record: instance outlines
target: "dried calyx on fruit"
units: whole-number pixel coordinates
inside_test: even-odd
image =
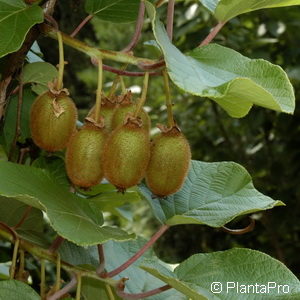
[[[115,112],[119,97],[115,95],[108,97],[102,94],[101,108],[101,112],[100,114],[104,119],[104,123],[105,129],[109,132],[111,132],[113,128],[112,127],[112,119],[114,112]],[[95,104],[91,109],[87,116],[86,120],[90,120],[90,121],[95,119],[95,106],[96,108]]]
[[[134,118],[128,117],[124,125],[120,126],[111,133],[105,146],[103,157],[103,165],[105,178],[111,183],[117,187],[119,191],[123,192],[128,188],[137,184],[144,178],[146,170],[150,157],[150,143],[149,132],[142,126],[142,122],[140,118]]]
[[[31,108],[30,121],[30,126],[32,138],[35,144],[45,150],[52,152],[64,149],[67,145],[72,135],[76,128],[77,110],[74,103],[70,97],[68,97],[68,91],[65,89],[58,91],[52,89],[44,93],[37,97]]]
[[[133,115],[137,107],[136,102],[135,104],[132,100],[132,95],[130,91],[125,94],[119,96],[117,109],[115,110],[113,115],[112,118],[112,129],[115,129],[122,125],[126,122],[127,118],[129,115]],[[151,124],[150,119],[146,111],[142,109],[140,113],[140,117],[142,121],[142,126],[148,131],[150,130]]]
[[[68,176],[72,183],[77,186],[87,188],[98,184],[103,178],[102,156],[105,143],[107,137],[107,133],[102,126],[98,126],[97,124],[87,121],[83,127],[75,134],[72,137],[66,151],[66,168]]]
[[[189,167],[191,157],[191,153],[189,144],[185,137],[177,126],[169,128],[162,126],[157,126],[163,131],[154,137],[151,143],[151,158],[146,173],[146,182],[149,188],[153,193],[155,195],[159,197],[164,197],[174,193],[180,189],[186,177]]]

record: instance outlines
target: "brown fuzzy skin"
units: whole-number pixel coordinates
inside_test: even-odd
[[[126,117],[129,113],[133,114],[134,113],[137,105],[131,102],[124,102],[126,103],[121,103],[114,112],[113,116],[112,117],[111,125],[113,130],[123,125],[126,121]],[[143,127],[144,128],[148,131],[150,130],[151,126],[151,122],[149,116],[145,110],[142,110],[140,117],[142,121]]]
[[[172,194],[178,191],[181,187],[187,175],[191,158],[191,153],[189,143],[181,132],[175,127],[169,131],[161,133],[155,137],[151,144],[151,158],[146,173],[146,182],[149,188],[153,193],[155,195],[159,197],[164,197]]]
[[[150,157],[150,140],[148,131],[141,127],[133,121],[129,121],[124,125],[119,127],[111,133],[105,146],[103,157],[103,165],[105,177],[108,181],[117,187],[122,192],[128,188],[138,184],[144,177]]]
[[[67,145],[72,135],[76,128],[77,110],[75,105],[71,98],[70,98],[62,91],[57,97],[50,92],[46,92],[36,98],[31,108],[30,121],[30,126],[32,138],[35,144],[44,150],[52,152],[64,149]],[[54,101],[56,106],[56,111],[54,107]],[[60,115],[57,110],[61,110]]]
[[[104,118],[104,123],[105,129],[107,132],[111,132],[113,130],[112,125],[112,118],[117,106],[116,99],[118,97],[112,97],[112,99],[109,99],[105,97],[102,100],[100,115]],[[88,116],[86,117],[93,119],[95,118],[95,106],[93,106],[88,114]]]
[[[72,183],[77,186],[87,188],[99,184],[103,178],[104,174],[103,172],[102,161],[103,151],[107,136],[107,134],[104,129],[99,128],[92,124],[87,124],[72,137],[66,151],[66,168],[68,176]]]

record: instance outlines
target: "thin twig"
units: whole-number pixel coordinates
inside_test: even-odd
[[[138,102],[136,108],[135,112],[134,113],[134,117],[138,117],[140,114],[145,103],[148,89],[149,77],[149,73],[146,73],[144,78],[143,85],[142,93],[141,97]]]
[[[104,248],[102,244],[100,244],[96,247],[98,248],[99,264],[98,268],[97,268],[96,272],[101,278],[101,276],[104,272],[105,270],[105,259]]]
[[[174,14],[175,0],[170,0],[168,1],[167,18],[167,31],[170,41],[172,41],[173,37],[173,32]]]
[[[24,212],[23,215],[19,221],[14,227],[13,225],[13,229],[15,230],[20,227],[21,227],[24,222],[25,222],[30,213],[32,209],[31,205],[30,207],[29,205]]]
[[[87,17],[83,19],[83,20],[70,35],[71,37],[75,37],[82,28],[93,18],[93,15],[88,15]]]
[[[164,70],[163,73],[165,90],[166,100],[167,111],[168,117],[168,126],[171,128],[173,128],[175,125],[172,108],[173,105],[172,105],[170,89],[169,82],[169,78],[166,70]]]
[[[64,241],[65,239],[62,237],[58,235],[55,239],[50,246],[48,250],[54,253],[61,245]]]
[[[126,269],[137,260],[154,244],[169,228],[169,226],[167,225],[163,225],[151,238],[139,251],[128,260],[120,266],[114,270],[110,272],[107,273],[107,277],[111,277],[115,276],[120,273]]]
[[[122,68],[123,69],[119,69],[103,64],[103,70],[105,70],[114,73],[118,75],[124,76],[135,77],[144,77],[146,72],[135,72],[127,71]],[[149,76],[159,76],[162,74],[159,70],[159,72],[149,72]],[[92,64],[96,65],[98,64],[98,60],[93,58],[91,60]]]
[[[22,70],[23,68],[21,67],[20,77],[19,82],[18,101],[17,106],[17,113],[16,126],[14,138],[12,143],[11,146],[9,154],[9,160],[11,160],[15,151],[16,147],[16,144],[21,132],[21,128],[20,124],[21,122],[21,118],[23,99],[23,81],[22,76],[23,78]]]
[[[55,281],[54,290],[55,292],[59,290],[61,285],[61,262],[60,255],[61,254],[57,253],[56,266],[56,277]]]
[[[41,264],[41,269],[40,273],[41,271],[40,282],[40,293],[41,299],[44,299],[45,298],[46,290],[46,285],[45,268],[45,261],[43,258],[40,262]]]
[[[122,291],[117,290],[117,295],[123,299],[141,299],[149,297],[154,295],[159,294],[163,292],[172,288],[170,285],[166,285],[159,288],[154,289],[146,292],[134,294],[126,293]]]
[[[250,224],[246,227],[242,229],[230,229],[224,226],[220,228],[223,230],[223,231],[233,235],[240,235],[253,231],[253,230],[255,227],[255,220],[252,218],[250,218]]]
[[[64,295],[66,294],[71,290],[76,287],[77,283],[77,279],[75,275],[74,275],[69,283],[67,284],[61,289],[57,291],[53,294],[51,296],[47,297],[47,300],[55,300],[59,299]]]
[[[14,240],[17,240],[19,238],[18,235],[15,230],[3,222],[0,221],[0,227],[4,228],[7,231],[11,234],[12,234]]]
[[[198,47],[205,46],[203,45],[208,45],[215,37],[223,27],[226,23],[227,22],[222,22],[220,21],[210,32],[206,38],[202,41]]]
[[[109,299],[110,300],[115,300],[114,293],[113,295],[112,288],[107,284],[105,284],[106,293]]]
[[[156,8],[158,8],[164,4],[167,0],[158,0],[156,4],[155,3]]]
[[[95,120],[97,124],[100,124],[101,122],[101,111],[102,93],[103,75],[103,66],[102,59],[98,59],[98,78],[96,95],[95,114]]]
[[[81,292],[82,280],[81,274],[77,274],[77,283],[76,296],[76,300],[80,300],[81,296]]]
[[[7,89],[13,77],[9,76],[8,77],[1,81],[0,82],[0,119],[1,121],[3,114],[4,116],[4,109],[6,102]]]
[[[134,34],[130,42],[122,51],[124,52],[128,52],[132,50],[137,44],[140,38],[142,30],[144,20],[145,10],[145,2],[142,0],[140,3],[138,16],[137,20]]]
[[[9,272],[10,276],[10,279],[14,279],[15,275],[16,267],[17,256],[19,247],[19,242],[21,241],[17,238],[14,245],[12,261]]]
[[[141,62],[138,66],[142,69],[147,70],[151,70],[160,68],[164,66],[165,66],[165,62],[164,59],[162,59],[157,62],[152,64],[146,64]]]

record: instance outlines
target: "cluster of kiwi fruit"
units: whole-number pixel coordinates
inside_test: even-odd
[[[91,109],[82,127],[78,129],[76,128],[77,110],[74,103],[66,90],[56,91],[50,90],[37,97],[32,106],[30,124],[33,141],[41,148],[50,152],[66,149],[66,157],[65,161],[67,174],[72,183],[81,188],[89,188],[100,183],[104,177],[121,192],[141,182],[144,177],[150,190],[158,197],[164,197],[174,193],[180,189],[187,174],[191,155],[189,144],[177,126],[168,127],[160,126],[161,132],[150,139],[150,130],[151,126],[149,116],[143,108],[136,116],[137,103],[132,100],[132,96],[130,92],[124,94],[107,97],[102,95],[101,109],[99,113],[101,117],[101,122],[95,122],[96,106]]]

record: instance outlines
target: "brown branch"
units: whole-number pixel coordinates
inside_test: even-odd
[[[122,51],[124,52],[128,52],[132,50],[137,44],[140,38],[142,30],[144,20],[145,10],[145,2],[143,1],[140,2],[138,17],[136,24],[135,31],[131,41],[130,42]]]
[[[26,220],[30,213],[32,209],[31,205],[30,207],[29,205],[24,212],[23,215],[19,221],[14,227],[13,225],[13,229],[15,230],[20,227],[21,227],[21,226]]]
[[[240,235],[253,231],[253,230],[255,227],[255,220],[252,218],[250,218],[250,224],[246,227],[242,229],[230,229],[226,227],[225,226],[221,227],[222,231],[226,232],[233,235]]]
[[[82,28],[93,18],[93,15],[88,15],[87,17],[83,19],[83,20],[75,29],[70,35],[71,37],[75,37]]]
[[[137,260],[154,244],[169,228],[169,226],[167,225],[163,225],[151,238],[139,251],[128,260],[120,266],[114,270],[110,272],[107,273],[107,277],[111,277],[115,276],[120,273],[126,269]]]
[[[46,2],[44,6],[44,13],[48,15],[52,15],[54,11],[54,10],[57,0],[50,0]]]
[[[165,62],[164,59],[162,59],[156,63],[151,64],[139,63],[139,67],[145,70],[151,70],[160,68],[164,66],[165,66]]]
[[[55,239],[50,246],[48,250],[51,252],[54,252],[58,250],[58,249],[64,241],[65,239],[62,237],[58,235]]]
[[[118,69],[108,65],[103,64],[103,70],[105,70],[113,73],[119,75],[123,76],[136,77],[144,77],[146,72],[137,72],[127,71],[123,69]],[[159,72],[149,72],[149,75],[152,76],[159,76],[162,74],[159,70]],[[98,63],[98,61],[97,60],[92,58],[91,60],[92,64],[97,65]]]
[[[226,23],[227,22],[219,22],[210,32],[206,38],[202,41],[198,47],[205,46],[203,45],[208,45],[215,37],[223,27]]]
[[[175,0],[170,0],[168,1],[167,18],[167,31],[170,41],[172,41],[173,37],[173,30],[174,14]]]
[[[70,291],[74,288],[76,287],[77,283],[77,279],[75,275],[73,275],[71,281],[67,284],[61,289],[57,291],[53,294],[52,295],[47,297],[47,300],[55,300],[59,299]]]
[[[96,271],[97,274],[101,277],[106,277],[105,272],[105,259],[104,248],[102,244],[100,244],[96,247],[98,248],[99,264],[100,263]]]
[[[11,234],[12,234],[14,240],[17,240],[18,239],[18,235],[14,229],[3,222],[0,221],[0,227],[4,228],[7,231]]]
[[[163,292],[172,288],[170,285],[166,285],[159,288],[154,289],[146,292],[135,294],[126,293],[121,290],[116,290],[117,295],[123,299],[141,299],[149,297],[154,295],[159,294]]]

